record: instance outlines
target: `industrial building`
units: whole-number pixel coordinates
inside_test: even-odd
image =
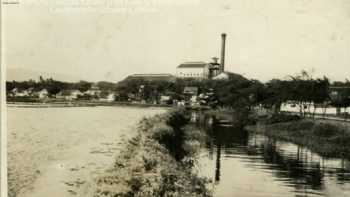
[[[208,63],[204,62],[186,62],[179,65],[176,69],[176,77],[180,78],[184,78],[205,79],[211,79],[225,72],[224,68],[225,64],[225,52],[226,38],[226,34],[222,33],[224,34],[221,34],[221,54],[220,63],[218,63],[218,58],[214,57],[212,62]]]
[[[224,32],[221,36],[221,52],[220,63],[218,62],[219,58],[213,57],[211,62],[208,63],[203,61],[189,62],[185,62],[177,66],[175,76],[168,74],[136,74],[128,76],[126,79],[139,79],[147,81],[162,81],[160,80],[169,81],[175,81],[176,78],[189,78],[201,80],[202,79],[225,79],[230,77],[230,73],[225,72],[225,55],[226,35]]]
[[[176,70],[176,77],[181,78],[191,78],[204,79],[209,78],[209,64],[205,62],[186,62],[179,65]]]

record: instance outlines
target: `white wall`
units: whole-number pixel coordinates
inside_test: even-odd
[[[301,112],[300,111],[299,105],[297,105],[294,107],[293,108],[291,104],[282,104],[281,109],[281,111],[297,112]],[[335,115],[336,113],[336,108],[334,107],[328,107],[326,111],[326,114],[331,114]],[[322,114],[323,112],[323,108],[316,108],[315,114],[316,113]],[[310,110],[310,112],[313,113],[314,107],[312,106],[311,105]],[[343,107],[342,109],[341,107],[341,112],[345,112]],[[346,112],[350,112],[350,110],[348,109],[346,109]],[[307,111],[308,113],[309,109],[305,109],[306,113]]]
[[[176,76],[182,78],[208,78],[209,73],[207,65],[206,67],[200,68],[177,68],[176,72]]]

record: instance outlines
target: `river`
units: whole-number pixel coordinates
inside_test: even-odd
[[[319,196],[342,197],[350,197],[350,161],[343,159],[329,159],[321,157],[307,149],[288,142],[284,142],[272,139],[260,134],[248,133],[247,131],[234,129],[230,127],[215,127],[206,131],[210,137],[205,147],[200,152],[198,165],[200,170],[200,174],[206,176],[212,180],[211,186],[214,190],[214,196],[219,197],[226,197],[230,196],[241,197],[278,197],[301,196],[315,197]]]
[[[9,107],[8,112],[8,147],[9,197],[52,197],[91,196],[93,179],[101,174],[113,164],[114,157],[123,146],[123,142],[135,135],[137,122],[143,117],[163,113],[165,109],[155,108],[113,107],[82,107],[60,108],[23,108]],[[323,158],[307,149],[291,143],[275,140],[260,134],[249,133],[243,130],[237,130],[230,127],[215,127],[202,131],[207,133],[209,137],[204,148],[200,152],[197,163],[200,175],[205,176],[212,180],[210,186],[214,191],[214,197],[276,197],[303,196],[316,197],[320,196],[341,197],[350,197],[350,161],[343,159],[335,159]]]
[[[143,117],[150,116],[164,112],[166,110],[159,108],[112,107],[82,107],[60,108],[25,108],[9,107],[7,115],[8,123],[8,173],[9,197],[49,197],[91,196],[90,186],[93,184],[93,179],[113,164],[114,157],[118,152],[122,146],[123,142],[136,134],[136,126],[138,121]]]

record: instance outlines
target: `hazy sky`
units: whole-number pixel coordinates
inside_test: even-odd
[[[220,56],[220,33],[227,32],[226,70],[264,81],[274,77],[282,77],[299,72],[303,69],[314,70],[314,76],[328,75],[333,80],[350,79],[350,0],[344,0],[149,0],[34,0],[17,0],[20,4],[3,5],[4,49],[5,63],[9,69],[16,68],[29,69],[40,72],[72,75],[82,79],[94,81],[101,80],[118,81],[133,73],[175,73],[176,66],[185,61],[210,61],[211,57]]]

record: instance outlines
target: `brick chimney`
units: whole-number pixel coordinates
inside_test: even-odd
[[[224,72],[225,68],[225,49],[226,35],[227,34],[223,33],[221,35],[222,40],[221,47],[221,60],[220,58],[221,63],[220,64],[221,68],[221,72]]]

